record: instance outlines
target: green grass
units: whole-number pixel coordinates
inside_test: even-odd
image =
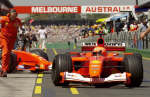
[[[51,43],[46,44],[47,48],[51,48],[62,49],[73,49],[74,45],[73,43],[70,43],[70,47],[67,42],[56,42],[58,43],[54,43],[50,44]]]
[[[126,52],[128,52],[139,53],[144,57],[150,57],[150,50],[148,49],[142,50],[131,48],[126,48]]]

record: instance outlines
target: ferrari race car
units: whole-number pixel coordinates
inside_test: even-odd
[[[11,52],[10,59],[10,64],[8,68],[8,71],[6,72],[10,73],[14,72],[18,70],[22,71],[25,70],[30,70],[30,71],[35,73],[43,71],[48,71],[51,67],[51,65],[52,63],[48,61],[48,57],[46,53],[43,50],[39,49],[34,49],[29,52],[22,51],[18,50],[14,50]],[[0,54],[0,61],[1,59],[1,55],[3,54]]]
[[[125,53],[121,54],[113,51],[125,51],[125,44],[123,43],[105,43],[103,38],[101,36],[97,41],[97,43],[83,43],[82,49],[82,53],[76,52],[71,52],[64,54],[60,54],[56,55],[53,61],[52,70],[52,80],[55,86],[62,86],[67,85],[71,82],[86,83],[93,85],[98,86],[105,83],[123,83],[128,87],[139,87],[141,84],[143,80],[143,70],[142,57],[140,54],[136,53]],[[91,52],[86,52],[89,51]]]

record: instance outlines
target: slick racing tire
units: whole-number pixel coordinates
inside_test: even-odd
[[[72,52],[66,52],[65,54],[72,56],[79,56],[81,54],[79,52],[75,52],[71,53]]]
[[[30,51],[30,52],[40,56],[41,57],[47,60],[48,62],[48,59],[49,61],[48,56],[43,50],[39,49],[34,49]],[[36,73],[43,72],[43,70],[37,69],[35,71],[31,71],[32,73]]]
[[[127,87],[139,87],[141,84],[143,80],[143,71],[142,56],[140,54],[136,53],[132,54],[134,55],[125,55],[124,59],[125,71],[126,72],[131,73],[131,78],[129,79],[129,83],[126,84]]]
[[[68,82],[60,83],[60,82],[62,79],[60,75],[60,72],[72,72],[72,60],[70,55],[64,54],[60,54],[56,56],[55,56],[52,67],[52,80],[55,86],[66,86],[70,83]]]
[[[11,53],[10,56],[10,60],[7,72],[10,73],[16,72],[17,68],[16,70],[17,62],[17,56],[13,53]],[[2,57],[2,51],[0,51],[0,63],[2,69],[1,59]]]
[[[17,58],[16,54],[12,53],[11,52],[10,59],[10,63],[8,67],[8,71],[6,72],[11,73],[18,71],[17,70],[16,68],[17,64]]]
[[[140,60],[142,61],[142,55],[138,53],[133,53],[133,55],[137,56],[139,59]]]
[[[49,61],[48,56],[43,50],[39,49],[34,49],[30,51],[30,52],[38,55],[42,57],[48,61],[48,59]]]

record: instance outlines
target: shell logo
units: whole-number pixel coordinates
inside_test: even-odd
[[[94,60],[90,63],[93,64],[100,64],[102,63],[98,60]]]
[[[5,24],[7,27],[8,23],[8,22],[6,22]]]

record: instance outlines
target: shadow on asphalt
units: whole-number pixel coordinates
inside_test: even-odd
[[[150,82],[150,80],[145,80],[142,82],[146,82],[146,83]]]
[[[8,77],[7,79],[11,78],[15,78],[20,79],[18,78],[25,79],[23,78],[27,79],[34,78],[38,78],[36,77]]]
[[[79,85],[78,83],[77,85],[62,86],[64,87],[62,88],[69,88],[73,87],[78,88],[112,88],[113,86],[113,89],[115,85],[115,89],[117,87],[124,88],[126,86],[118,86],[118,84],[106,84],[96,85],[82,84]]]
[[[44,74],[51,74],[53,72],[49,71],[45,71],[45,72],[42,73]]]
[[[103,84],[95,86],[96,85],[87,85],[89,84],[85,85],[79,84],[81,85],[78,84],[76,85],[62,86],[62,88],[72,88],[70,87],[79,88],[104,88],[117,89],[137,89],[146,88],[150,88],[150,86],[145,85],[147,86],[143,85],[139,87],[134,87],[132,88],[124,86],[126,85],[120,84]]]

